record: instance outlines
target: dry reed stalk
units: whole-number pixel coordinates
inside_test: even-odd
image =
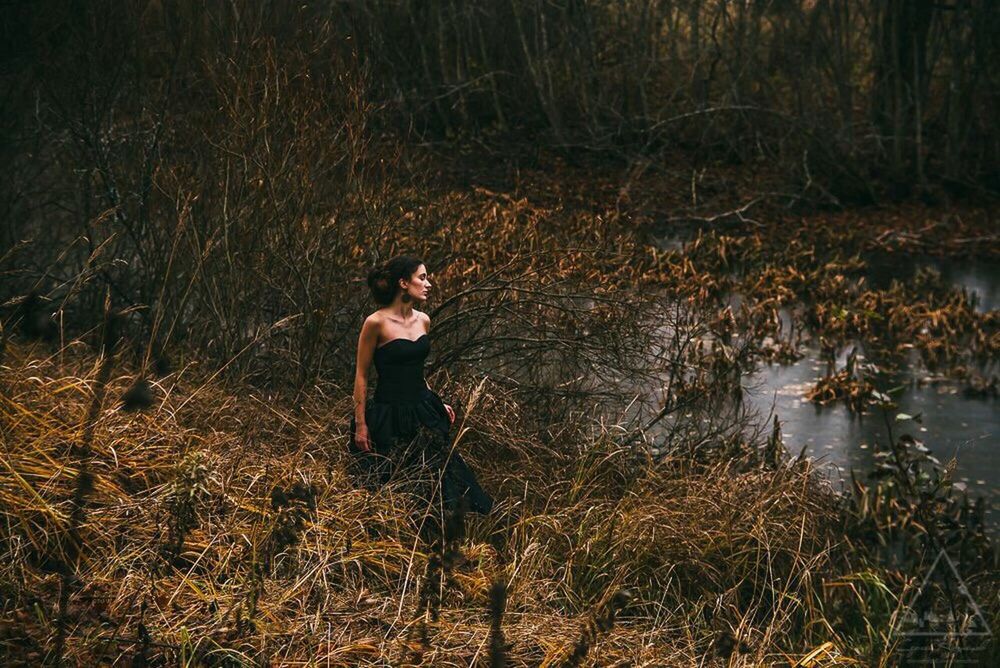
[[[102,407],[106,388],[114,361],[115,350],[120,339],[121,315],[112,310],[110,290],[105,296],[100,352],[100,363],[93,390],[93,396],[83,422],[83,431],[80,443],[73,445],[67,455],[75,459],[78,470],[74,486],[68,526],[64,539],[60,545],[62,553],[59,557],[61,578],[54,652],[54,664],[61,667],[64,656],[69,600],[79,581],[78,574],[84,546],[80,530],[85,520],[87,496],[93,491],[94,479],[91,469],[92,449],[96,423]]]
[[[498,580],[491,586],[489,595],[490,607],[490,635],[489,646],[490,668],[505,668],[507,664],[507,655],[508,649],[503,630],[503,616],[506,608],[507,598],[506,587],[503,582]]]

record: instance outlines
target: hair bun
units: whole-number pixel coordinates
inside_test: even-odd
[[[379,305],[388,305],[393,301],[399,289],[397,282],[401,279],[409,279],[412,275],[423,263],[419,258],[407,255],[399,255],[387,261],[371,267],[367,276],[367,283],[374,299]]]

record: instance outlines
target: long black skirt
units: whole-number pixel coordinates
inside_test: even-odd
[[[364,410],[372,449],[368,452],[360,451],[355,442],[356,420],[351,416],[351,435],[349,447],[354,459],[355,472],[366,486],[380,486],[388,482],[401,465],[409,469],[422,469],[440,482],[440,499],[446,509],[454,511],[461,505],[468,510],[483,514],[490,513],[494,501],[480,486],[474,473],[457,451],[452,448],[450,436],[451,423],[442,399],[431,390],[424,388],[417,402],[397,403],[370,402]]]

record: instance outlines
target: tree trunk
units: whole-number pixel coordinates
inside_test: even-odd
[[[915,140],[915,133],[920,124],[917,114],[927,106],[923,97],[928,79],[927,64],[927,39],[934,13],[934,6],[932,0],[884,0],[881,6],[882,12],[875,52],[875,65],[874,120],[883,137],[888,137],[891,143],[890,166],[892,177],[899,183],[909,176],[905,159],[907,144]]]

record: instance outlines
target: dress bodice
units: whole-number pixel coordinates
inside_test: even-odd
[[[420,401],[426,384],[423,373],[424,363],[430,349],[429,335],[425,333],[416,339],[396,338],[376,348],[373,355],[373,359],[378,377],[374,398],[376,403],[408,403]]]

